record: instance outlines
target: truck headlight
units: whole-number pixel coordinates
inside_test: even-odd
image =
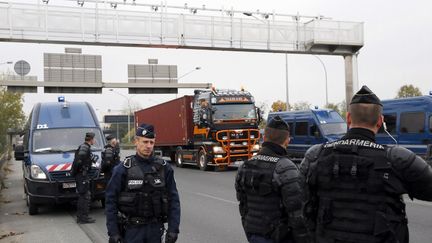
[[[218,146],[214,146],[213,149],[213,153],[224,153],[224,151],[222,147]]]
[[[252,151],[258,151],[260,149],[260,145],[258,144],[256,144],[252,146]]]
[[[47,178],[46,175],[38,165],[32,165],[30,171],[31,169],[31,177],[35,179],[45,179]]]

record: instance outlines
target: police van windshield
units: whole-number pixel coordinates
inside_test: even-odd
[[[96,128],[71,128],[65,129],[41,129],[33,131],[32,146],[32,151],[36,153],[50,153],[71,152],[76,150],[78,146],[84,142],[84,137],[86,132],[91,132],[95,133],[95,143],[92,147],[92,150],[101,150],[103,146],[102,137],[100,130]]]
[[[224,104],[222,105],[213,105],[213,120],[217,121],[218,120],[239,120],[252,119],[256,119],[256,113],[255,108],[253,104]]]
[[[325,124],[321,124],[321,127],[324,135],[344,135],[347,131],[347,127],[346,123],[329,123]]]

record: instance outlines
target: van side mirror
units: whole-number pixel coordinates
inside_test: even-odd
[[[14,154],[15,160],[20,161],[24,160],[24,153],[25,155],[24,150],[24,146],[22,145],[16,145],[15,148]]]

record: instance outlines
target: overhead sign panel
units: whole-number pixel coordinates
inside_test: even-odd
[[[147,84],[151,83],[158,84],[177,84],[177,65],[142,65],[128,64],[128,84]],[[179,89],[175,88],[165,88],[161,87],[149,88],[139,88],[129,88],[129,93],[133,93],[137,94],[142,93],[177,93]]]
[[[64,93],[100,93],[103,91],[98,88],[83,86],[84,83],[102,84],[102,61],[100,55],[81,55],[79,49],[69,48],[72,50],[66,49],[68,53],[64,54],[52,53],[44,53],[44,78],[45,82],[55,82],[61,84],[58,86],[44,88],[46,93],[55,93],[59,92]],[[75,87],[69,83],[78,83]],[[60,85],[63,83],[68,83],[68,87],[65,85]]]

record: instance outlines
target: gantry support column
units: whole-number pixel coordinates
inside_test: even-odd
[[[354,92],[356,92],[359,88],[358,81],[357,60],[357,54],[352,54],[354,55],[348,55],[344,56],[345,66],[345,81],[346,103],[348,107],[350,101],[351,101]]]

